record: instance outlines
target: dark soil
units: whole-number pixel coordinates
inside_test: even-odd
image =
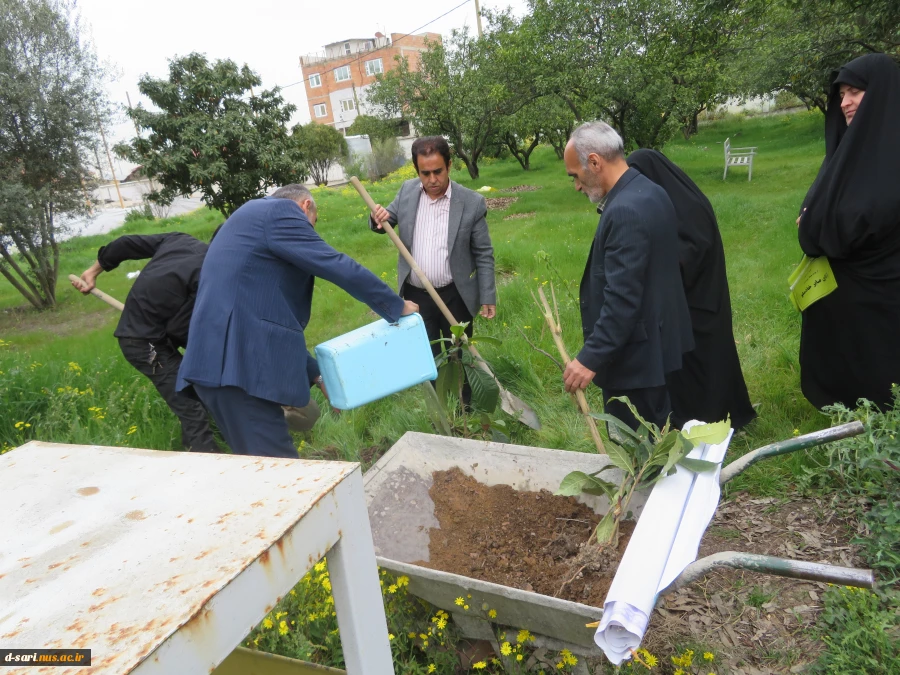
[[[495,198],[490,198],[486,199],[487,208],[490,210],[500,209],[500,210],[508,208],[514,202],[518,201],[518,197],[497,197]]]
[[[500,188],[499,191],[505,193],[531,192],[540,189],[540,186],[524,185],[518,185],[514,186],[505,188]]]
[[[556,496],[546,490],[535,492],[516,491],[508,485],[485,486],[455,468],[434,473],[431,494],[440,528],[431,528],[429,550],[431,562],[419,562],[415,564],[594,606],[601,607],[633,528],[633,523],[623,523],[617,552],[603,551],[595,556],[596,546],[584,547],[600,518],[591,509],[570,497]]]
[[[800,672],[818,656],[824,646],[813,629],[823,606],[822,595],[827,587],[825,583],[763,575],[743,570],[721,569],[667,597],[652,617],[644,647],[667,660],[672,644],[700,644],[715,647],[720,671],[736,675],[768,675]],[[814,499],[791,496],[783,499],[759,498],[740,493],[721,503],[702,541],[698,557],[722,551],[740,551],[854,567],[865,567],[850,539],[860,532],[851,504],[819,498]]]

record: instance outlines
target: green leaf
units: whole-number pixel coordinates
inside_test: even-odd
[[[465,369],[472,392],[471,404],[473,408],[490,413],[494,412],[499,401],[500,391],[499,385],[493,377],[478,367],[466,365]]]
[[[633,429],[621,420],[614,416],[604,413],[591,413],[592,417],[598,420],[607,422],[615,427],[636,443],[640,443],[642,439]]]
[[[606,544],[610,543],[613,534],[615,530],[616,521],[613,515],[613,508],[612,506],[600,522],[596,530],[598,543],[602,544]]]
[[[656,480],[662,477],[672,474],[675,470],[675,465],[682,460],[685,456],[692,448],[690,442],[685,441],[681,433],[677,433],[675,442],[670,449],[667,459],[662,470]]]
[[[684,458],[678,462],[678,465],[695,472],[704,472],[713,470],[720,465],[717,463],[704,460],[689,458]]]
[[[694,426],[688,431],[683,433],[684,437],[692,442],[694,446],[704,443],[711,445],[715,445],[723,442],[727,437],[731,429],[730,416],[725,420],[708,424]]]
[[[582,487],[582,492],[596,496],[604,496],[608,498],[611,504],[615,503],[618,493],[618,487],[612,483],[593,477],[589,477],[590,483]]]
[[[468,323],[461,323],[450,326],[450,330],[453,336],[459,340],[461,340],[463,336],[468,325]]]
[[[442,405],[446,406],[448,397],[451,393],[454,397],[459,397],[459,371],[458,364],[454,361],[446,361],[439,369],[435,387],[438,397]]]
[[[625,404],[638,422],[649,431],[652,429],[657,429],[657,427],[651,423],[647,421],[640,415],[635,407],[627,396],[622,396],[620,397],[611,397],[609,401],[619,401]]]
[[[608,440],[605,446],[606,451],[612,463],[617,467],[630,475],[634,475],[635,470],[633,458],[626,450],[612,440]]]
[[[648,467],[665,465],[670,451],[678,439],[680,432],[676,431],[671,431],[664,436],[663,439],[654,446],[653,451],[647,463]]]
[[[584,486],[589,481],[591,477],[580,471],[574,471],[565,476],[555,494],[565,496],[577,496],[581,494]]]

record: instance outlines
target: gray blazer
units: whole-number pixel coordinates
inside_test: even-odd
[[[483,196],[452,181],[448,233],[449,263],[454,284],[472,316],[476,315],[482,305],[496,304],[496,289],[494,271],[494,256],[486,219],[486,203]],[[386,209],[390,215],[389,222],[394,226],[399,222],[398,234],[405,246],[411,250],[419,200],[422,191],[420,179],[416,178],[404,182],[396,197]],[[401,290],[411,271],[409,265],[401,256],[398,262],[398,290]],[[377,233],[384,234],[384,230],[378,230],[370,217],[370,228]]]

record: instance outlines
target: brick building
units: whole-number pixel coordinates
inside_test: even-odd
[[[300,65],[305,84],[310,114],[313,121],[334,126],[341,131],[350,126],[358,114],[371,114],[366,107],[366,91],[379,73],[388,72],[396,67],[395,56],[406,57],[412,70],[417,69],[421,52],[427,49],[425,42],[441,42],[441,35],[436,33],[426,33],[415,35],[392,34],[388,38],[379,32],[372,38],[350,39],[325,45],[324,52],[300,57]]]

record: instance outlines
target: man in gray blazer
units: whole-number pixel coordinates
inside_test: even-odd
[[[496,293],[493,250],[486,221],[486,201],[481,195],[450,180],[450,149],[446,140],[439,136],[418,138],[412,145],[412,161],[420,177],[405,182],[391,204],[386,208],[378,206],[370,219],[370,227],[374,232],[384,233],[381,223],[399,224],[399,236],[457,321],[469,323],[466,332],[472,336],[472,320],[475,313],[492,320],[496,313]],[[405,260],[400,256],[398,264],[398,291],[404,299],[417,303],[431,341],[450,336],[450,326]],[[432,344],[434,355],[440,353],[440,344]]]
[[[591,381],[603,389],[605,409],[637,430],[640,425],[624,403],[610,398],[626,395],[642,417],[662,428],[673,409],[666,386],[666,374],[682,368],[682,354],[694,349],[691,321],[680,274],[676,213],[666,191],[626,164],[622,139],[607,123],[592,122],[576,128],[564,151],[564,163],[577,191],[584,193],[598,208],[601,218],[594,236],[580,288],[580,300],[584,345],[578,356],[567,365],[563,375],[566,392],[586,388]]]

